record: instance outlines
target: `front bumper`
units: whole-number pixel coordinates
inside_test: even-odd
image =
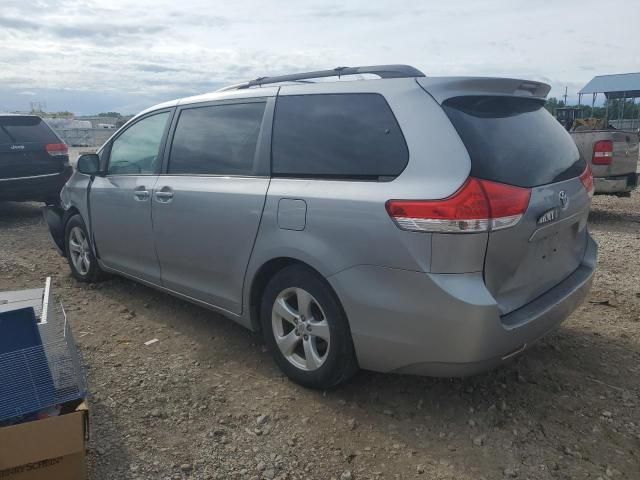
[[[72,166],[66,166],[63,171],[57,173],[14,178],[4,178],[0,179],[0,200],[7,201],[41,201],[58,200],[60,192],[62,188],[73,172]]]
[[[626,175],[611,177],[594,177],[594,181],[595,193],[618,193],[629,192],[636,188],[638,184],[638,174],[634,173]]]
[[[48,227],[49,234],[59,254],[64,257],[66,256],[64,244],[64,227],[66,218],[65,217],[65,211],[61,208],[53,206],[47,206],[42,209],[43,217]]]
[[[435,376],[463,376],[478,373],[494,367],[526,349],[537,340],[554,329],[580,305],[588,294],[596,267],[597,246],[590,236],[583,261],[575,272],[547,293],[509,314],[501,317],[495,301],[485,287],[481,273],[457,274],[430,274],[373,266],[358,266],[339,273],[328,278],[341,300],[348,317],[358,361],[362,368],[385,372],[394,372]]]

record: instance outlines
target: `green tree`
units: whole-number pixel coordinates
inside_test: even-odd
[[[545,108],[553,115],[555,115],[556,108],[560,108],[565,106],[565,105],[564,101],[560,100],[559,100],[555,97],[549,97],[545,103]]]
[[[608,116],[609,119],[614,119],[623,118],[627,119],[638,118],[638,114],[640,110],[640,105],[636,104],[633,100],[613,99],[609,101]]]
[[[51,118],[73,118],[74,116],[73,112],[65,111],[61,111],[57,112],[43,112],[46,117]]]

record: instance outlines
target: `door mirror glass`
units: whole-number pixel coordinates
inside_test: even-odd
[[[81,173],[89,175],[95,175],[99,173],[100,167],[100,160],[98,154],[84,154],[79,157],[77,164],[77,170]]]

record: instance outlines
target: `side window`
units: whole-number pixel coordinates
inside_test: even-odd
[[[175,131],[169,159],[168,174],[217,175],[254,175],[256,171],[255,154],[258,137],[266,104],[262,101],[253,103],[218,105],[185,109],[181,113]]]
[[[278,96],[273,131],[272,156],[272,168],[274,176],[324,178],[380,179],[380,177],[394,177],[400,174],[408,162],[408,149],[399,126],[385,99],[379,94],[321,94],[313,95]]]
[[[169,116],[169,112],[163,112],[143,119],[132,125],[113,141],[110,154],[107,174],[150,174],[157,173],[160,162],[159,149]]]

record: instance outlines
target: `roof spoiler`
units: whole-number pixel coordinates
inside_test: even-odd
[[[490,95],[495,96],[512,96],[545,99],[551,88],[548,84],[528,80],[504,78],[478,77],[430,77],[417,79],[417,81],[438,103],[442,103],[449,98],[464,96]]]

